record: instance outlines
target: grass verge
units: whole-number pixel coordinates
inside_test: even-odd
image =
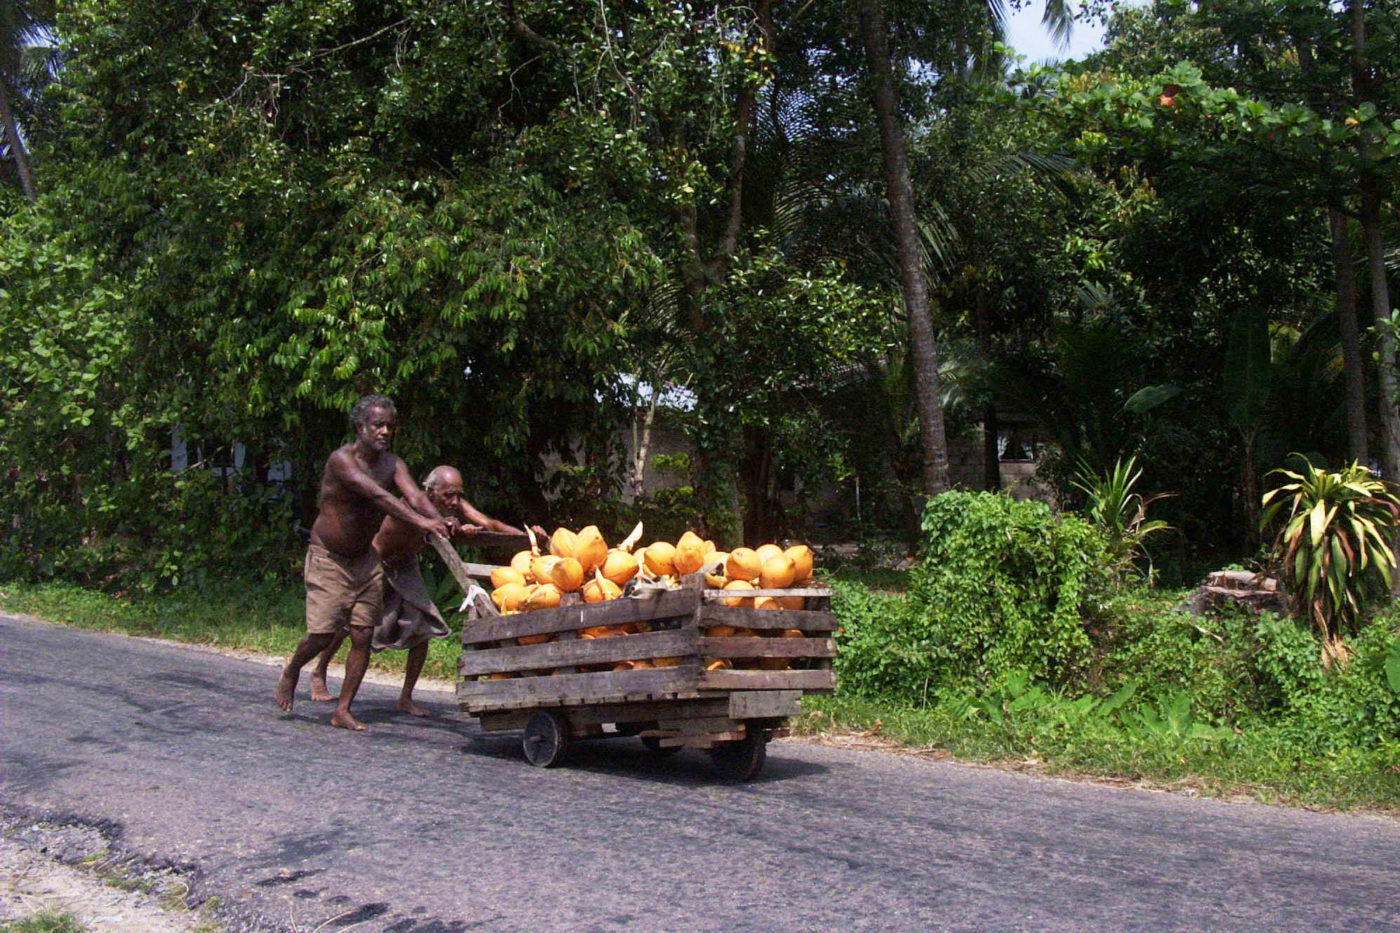
[[[193,589],[182,588],[161,597],[118,597],[66,583],[26,584],[0,583],[0,608],[90,630],[115,632],[288,657],[305,633],[303,589],[299,583],[246,583],[220,582]],[[460,643],[460,623],[452,623],[453,637],[432,641],[423,674],[431,678],[454,679]],[[372,655],[371,670],[402,672],[408,652],[386,651]],[[348,650],[348,644],[340,649],[339,661]]]
[[[972,705],[946,702],[930,708],[911,708],[856,696],[805,697],[805,715],[792,723],[793,734],[817,738],[863,736],[873,746],[885,741],[904,749],[1017,770],[1138,785],[1193,794],[1328,810],[1369,809],[1400,816],[1400,766],[1395,747],[1308,759],[1300,758],[1280,731],[1265,726],[1209,741],[1186,734],[1152,731],[1099,716],[1074,722],[1053,709],[1007,710],[999,722],[971,712]]]

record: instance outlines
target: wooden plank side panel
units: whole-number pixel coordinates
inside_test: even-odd
[[[816,599],[830,598],[833,591],[825,587],[794,587],[786,589],[763,589],[745,590],[740,593],[718,589],[705,589],[702,595],[708,600],[723,598],[730,598],[740,595],[745,598],[769,596],[773,597],[788,596],[793,596]]]
[[[546,708],[594,703],[621,702],[630,697],[644,698],[677,695],[694,695],[699,673],[698,662],[673,668],[620,672],[605,672],[528,677],[491,681],[462,681],[457,684],[457,698],[467,712],[516,708]]]
[[[774,671],[717,670],[702,673],[700,680],[700,690],[797,690],[813,692],[829,692],[835,688],[835,672],[820,670]]]
[[[676,630],[590,639],[568,639],[535,645],[506,647],[463,652],[459,657],[458,665],[459,673],[468,676],[507,672],[546,670],[569,666],[601,664],[632,660],[693,655],[696,651],[697,639],[691,631]],[[808,639],[791,639],[795,642]]]
[[[800,715],[802,690],[765,690],[763,691],[735,691],[730,693],[728,699],[728,714],[730,718],[738,720],[756,718],[790,717]]]
[[[836,656],[836,645],[832,638],[786,638],[736,637],[703,637],[699,639],[699,652],[703,657],[726,658],[760,658],[765,657],[788,658],[828,658]]]
[[[841,626],[839,620],[832,612],[813,610],[761,610],[705,604],[701,610],[701,625],[726,625],[764,630],[797,629],[810,632],[832,632]]]
[[[700,598],[695,590],[677,590],[660,593],[647,599],[628,598],[528,612],[473,624],[463,632],[463,645],[469,645],[514,639],[522,636],[554,633],[585,628],[680,617],[693,614]]]
[[[581,724],[636,723],[654,722],[664,719],[713,718],[726,716],[732,704],[725,698],[700,699],[610,704],[594,704],[570,710],[568,714],[570,721]]]

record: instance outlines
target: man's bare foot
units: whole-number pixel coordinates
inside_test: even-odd
[[[350,713],[337,710],[332,716],[330,722],[332,726],[353,731],[367,731],[367,727],[353,717]]]
[[[336,700],[338,696],[330,694],[327,687],[325,676],[319,672],[313,671],[311,678],[311,700],[317,702],[324,702]]]
[[[423,718],[431,718],[432,714],[430,710],[419,705],[410,698],[405,700],[401,698],[398,702],[398,709],[413,716]]]
[[[299,677],[299,670],[294,670],[290,668],[284,668],[275,692],[275,702],[282,710],[290,712],[293,706],[295,691]]]

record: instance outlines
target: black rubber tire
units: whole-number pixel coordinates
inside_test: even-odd
[[[568,725],[561,715],[553,712],[544,711],[533,714],[527,722],[522,737],[522,746],[526,760],[535,767],[547,768],[556,766],[565,758],[569,744]]]
[[[641,737],[641,741],[648,751],[659,757],[668,757],[680,751],[681,746],[661,746],[659,738],[649,736]]]
[[[753,780],[761,771],[766,760],[766,750],[767,738],[766,733],[760,729],[749,730],[743,739],[723,743],[712,748],[709,753],[716,770],[724,777],[730,780],[741,782]]]

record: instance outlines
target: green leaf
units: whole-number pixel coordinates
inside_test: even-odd
[[[1175,384],[1148,385],[1134,393],[1124,404],[1124,410],[1134,414],[1142,414],[1178,396],[1184,391],[1182,386]]]
[[[1223,389],[1227,412],[1240,430],[1246,432],[1255,427],[1263,416],[1271,390],[1271,349],[1267,320],[1261,312],[1242,312],[1231,317],[1225,325],[1225,365],[1223,377]]]
[[[1390,648],[1385,664],[1385,670],[1388,684],[1394,692],[1400,693],[1400,636],[1392,640]]]

